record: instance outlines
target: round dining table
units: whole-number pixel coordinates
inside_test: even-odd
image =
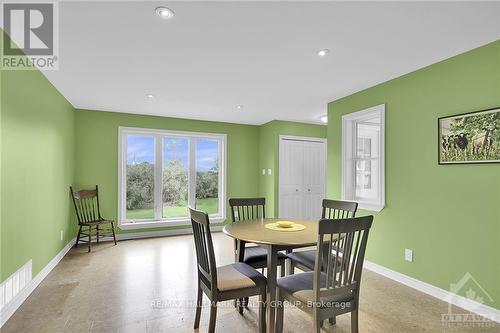
[[[263,218],[230,223],[224,226],[223,231],[226,235],[238,240],[235,260],[239,262],[243,262],[245,245],[247,243],[253,243],[267,249],[267,295],[266,322],[267,332],[275,332],[275,311],[276,291],[278,252],[283,250],[290,251],[296,248],[299,248],[316,245],[318,237],[318,221],[314,221],[298,219]],[[266,227],[266,224],[276,223],[281,220],[291,221],[305,226],[304,229],[295,231],[277,230],[273,230]]]

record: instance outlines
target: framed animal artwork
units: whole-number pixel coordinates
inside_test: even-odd
[[[438,160],[439,164],[455,164],[478,163],[500,163],[500,107],[496,108],[444,117],[438,118],[439,148],[439,153]]]

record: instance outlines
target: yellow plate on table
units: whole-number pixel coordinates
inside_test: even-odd
[[[299,231],[305,229],[305,226],[291,221],[276,221],[278,222],[266,224],[265,227],[272,230],[281,231]]]

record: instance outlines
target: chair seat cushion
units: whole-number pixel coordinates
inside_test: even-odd
[[[300,251],[289,253],[287,256],[292,262],[297,263],[311,270],[314,270],[315,262],[316,250],[309,250],[305,251]]]
[[[235,263],[230,265],[222,266],[217,268],[217,286],[220,291],[226,291],[240,289],[258,287],[264,288],[266,286],[267,282],[266,278],[259,272],[250,266],[244,263]]]
[[[277,280],[277,286],[284,291],[306,305],[311,306],[314,301],[314,289],[313,291],[314,271],[286,276]],[[342,293],[336,294],[332,294],[328,297],[321,297],[319,300],[325,304],[329,304],[328,307],[337,305],[328,303],[330,302],[347,302],[354,301],[353,291],[343,289]],[[326,291],[326,274],[321,272],[320,283],[320,291]]]
[[[81,223],[81,225],[85,225],[85,226],[89,225],[91,226],[105,224],[109,224],[115,221],[109,220],[95,220],[97,221],[93,221],[85,222]]]
[[[267,250],[259,246],[252,246],[250,247],[245,247],[244,263],[251,265],[259,262],[263,262],[267,261]],[[281,261],[286,259],[286,255],[280,252],[278,252],[278,261]]]

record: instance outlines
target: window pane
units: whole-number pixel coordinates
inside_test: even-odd
[[[357,136],[355,142],[356,147],[355,168],[355,199],[360,199],[368,201],[377,201],[378,195],[378,165],[379,137],[380,125],[371,119],[367,119],[361,123],[356,124],[357,128],[356,132]]]
[[[356,124],[357,129],[356,131],[357,135],[356,140],[356,157],[361,158],[374,158],[378,157],[378,152],[379,148],[378,145],[380,126],[379,124],[364,123],[362,124]]]
[[[378,160],[372,160],[356,160],[355,165],[355,199],[362,199],[366,201],[377,201],[378,197],[379,180],[378,179]]]
[[[360,157],[370,158],[371,156],[371,150],[372,142],[371,138],[366,138],[358,137],[357,140],[357,156]]]
[[[127,154],[126,177],[126,218],[135,220],[138,219],[154,219],[154,175],[155,153],[155,138],[151,136],[143,136],[127,135]]]
[[[169,218],[188,217],[188,155],[189,145],[187,139],[183,139],[168,137],[163,138],[163,188],[162,192],[163,218]]]
[[[219,202],[218,193],[219,185],[218,181],[219,177],[219,142],[215,140],[197,139],[196,144],[196,208],[205,212],[208,214],[217,214],[219,211]]]
[[[356,162],[356,189],[370,189],[374,186],[372,185],[371,164],[372,160],[360,160]]]

